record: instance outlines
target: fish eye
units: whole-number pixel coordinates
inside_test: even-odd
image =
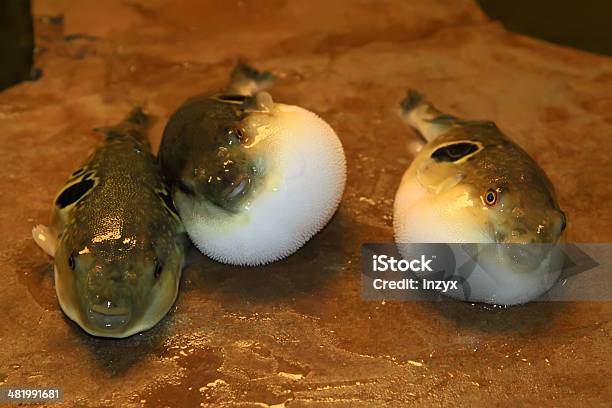
[[[192,195],[194,194],[194,190],[193,187],[188,184],[185,180],[181,179],[178,182],[178,186],[180,190],[184,193],[188,195]]]
[[[238,136],[239,141],[242,141],[244,137],[244,133],[242,129],[238,128],[235,131],[237,138]]]
[[[160,276],[162,272],[162,268],[163,270],[161,263],[158,261],[156,261],[155,266],[154,275],[155,279],[158,279]]]
[[[68,259],[68,265],[70,269],[74,271],[75,267],[75,263],[74,254],[71,254]]]
[[[498,194],[496,190],[490,189],[485,193],[484,197],[484,201],[486,205],[491,206],[495,205],[498,199]]]
[[[248,142],[248,137],[245,132],[244,129],[240,128],[236,128],[230,131],[230,133],[234,136],[235,136],[237,140],[240,144],[244,144]]]

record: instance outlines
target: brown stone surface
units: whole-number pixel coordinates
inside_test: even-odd
[[[37,65],[45,72],[39,81],[22,84],[0,93],[0,185],[3,195],[0,259],[0,384],[26,386],[59,386],[65,390],[65,406],[199,406],[201,402],[252,407],[284,403],[289,406],[489,405],[609,406],[612,402],[611,303],[539,303],[503,309],[453,302],[439,304],[363,302],[360,297],[359,244],[370,241],[391,242],[392,199],[402,173],[410,161],[404,144],[415,135],[398,119],[395,108],[409,86],[427,93],[443,110],[470,118],[490,118],[524,147],[551,176],[569,220],[568,241],[609,243],[612,239],[611,167],[612,123],[612,60],[511,34],[486,19],[471,1],[206,1],[46,1],[33,3],[37,24]],[[158,119],[151,136],[157,145],[166,118],[188,95],[221,87],[238,55],[283,77],[271,91],[277,100],[301,105],[318,113],[334,127],[345,145],[350,173],[343,203],[330,225],[294,256],[264,268],[238,268],[221,265],[200,257],[184,273],[180,295],[173,311],[154,329],[124,341],[91,338],[63,316],[56,302],[49,260],[29,237],[33,223],[48,221],[52,198],[65,179],[101,140],[91,127],[117,122],[134,104],[143,103]],[[57,20],[40,17],[64,14],[63,26]]]

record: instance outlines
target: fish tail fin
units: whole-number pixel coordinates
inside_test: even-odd
[[[130,111],[121,122],[113,126],[101,127],[94,128],[95,131],[104,135],[109,139],[128,136],[131,137],[146,147],[150,149],[147,131],[151,121],[150,116],[145,112],[141,106],[137,106]]]
[[[458,119],[453,116],[441,112],[422,94],[414,89],[409,89],[405,98],[400,102],[401,110],[401,116],[411,127],[415,128],[426,142],[430,142],[440,135],[444,133],[451,127],[457,123]]]
[[[271,86],[273,82],[277,79],[276,75],[268,71],[260,71],[253,67],[241,61],[239,61],[233,70],[230,76],[230,80],[226,90],[230,93],[234,93],[242,95],[252,95]]]

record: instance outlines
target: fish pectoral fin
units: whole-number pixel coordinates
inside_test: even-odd
[[[459,183],[464,177],[462,173],[458,173],[454,165],[455,164],[445,162],[439,163],[432,160],[429,160],[422,165],[417,171],[416,176],[418,182],[431,193],[440,194],[450,189]]]
[[[53,258],[54,256],[57,245],[57,236],[52,231],[49,227],[40,224],[33,227],[32,232],[32,236],[37,245]]]
[[[245,98],[245,101],[243,105],[243,109],[248,112],[269,112],[273,109],[274,104],[273,100],[271,96],[268,92],[262,91],[263,92],[258,92],[253,96]]]

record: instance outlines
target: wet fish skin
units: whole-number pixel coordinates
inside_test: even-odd
[[[295,252],[328,222],[338,207],[346,180],[346,162],[341,142],[329,124],[312,112],[298,106],[275,103],[269,93],[262,90],[276,78],[271,73],[258,71],[244,64],[238,64],[224,90],[207,93],[190,98],[172,114],[164,130],[159,156],[162,169],[172,190],[173,197],[190,238],[202,253],[220,262],[238,265],[260,265],[281,259]]]
[[[165,128],[159,155],[160,163],[169,184],[198,200],[209,201],[228,211],[237,211],[244,202],[248,200],[257,176],[252,152],[243,147],[256,138],[255,134],[249,134],[244,121],[250,113],[243,107],[247,102],[247,96],[210,94],[191,98],[172,115]],[[223,97],[232,97],[240,100],[240,102],[224,100]]]
[[[416,129],[422,139],[412,162],[404,174],[396,194],[394,206],[394,225],[395,239],[401,249],[403,243],[474,243],[480,245],[479,265],[488,265],[488,269],[481,268],[467,279],[472,288],[471,301],[501,304],[523,303],[535,298],[550,288],[558,277],[560,256],[555,244],[562,240],[567,223],[565,215],[559,206],[554,187],[543,170],[523,149],[504,134],[493,122],[461,119],[441,112],[422,95],[411,90],[401,104],[401,115],[408,124]]]
[[[411,109],[405,100],[402,106],[404,118],[415,127],[428,142],[422,147],[404,177],[417,177],[426,188],[441,196],[450,188],[461,186],[478,211],[481,221],[477,226],[486,241],[525,243],[531,242],[552,243],[556,242],[566,226],[565,214],[560,209],[554,187],[541,167],[518,145],[500,131],[496,124],[490,121],[466,121],[440,112],[428,101],[422,97]],[[476,150],[454,160],[431,157],[461,143],[476,145]],[[486,205],[484,200],[488,191],[494,191],[497,198],[494,205]],[[416,98],[413,93],[407,100]]]
[[[138,107],[121,123],[112,127],[98,129],[107,136],[105,141],[69,179],[54,201],[53,221],[50,227],[38,226],[33,229],[34,240],[54,257],[55,283],[60,306],[67,315],[88,333],[97,336],[122,338],[150,328],[159,322],[168,311],[176,299],[186,245],[185,233],[155,158],[151,154],[146,132],[148,117]]]

